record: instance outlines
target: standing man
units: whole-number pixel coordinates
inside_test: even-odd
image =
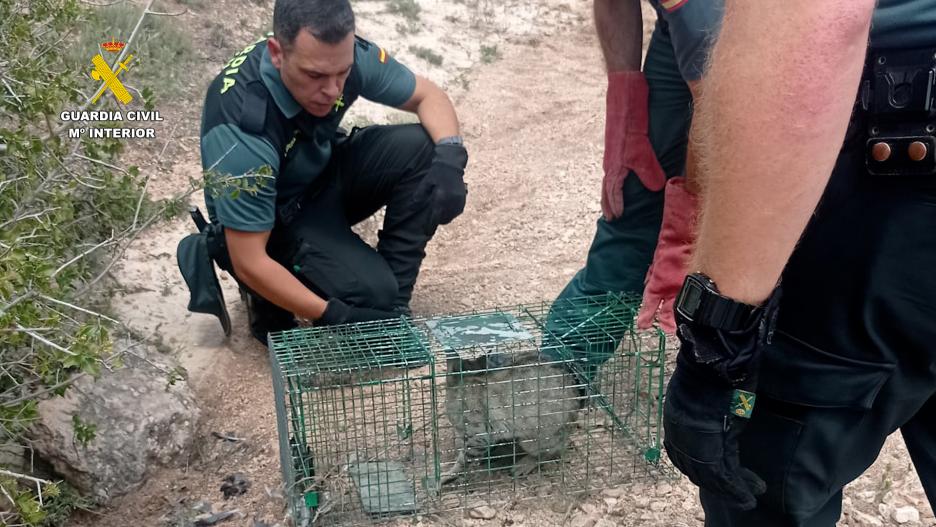
[[[692,228],[696,209],[692,155],[688,140],[694,100],[702,89],[702,75],[710,45],[715,40],[722,15],[722,0],[651,1],[658,18],[641,72],[643,25],[640,0],[594,0],[595,25],[608,71],[604,166],[601,200],[602,210],[585,267],[576,274],[557,298],[550,316],[551,332],[561,336],[589,315],[564,308],[572,298],[620,291],[637,296],[644,292],[644,303],[638,320],[640,327],[649,328],[656,317],[664,331],[675,332],[672,305],[684,277],[692,241]],[[570,347],[596,365],[609,358],[615,346],[603,345],[598,349],[572,341]],[[624,335],[612,335],[615,343]]]
[[[467,192],[462,178],[467,161],[454,108],[446,94],[432,82],[413,73],[382,48],[355,35],[355,19],[348,0],[277,0],[274,5],[273,34],[249,46],[234,57],[208,87],[202,119],[201,149],[203,168],[209,173],[205,201],[212,221],[204,242],[219,265],[234,274],[246,295],[252,334],[264,343],[268,332],[294,327],[296,317],[330,325],[406,315],[426,245],[439,225],[449,223],[463,211]],[[421,125],[371,126],[346,135],[337,128],[343,116],[359,97],[418,114]],[[376,250],[367,245],[350,228],[385,206],[386,214]],[[184,254],[195,252],[195,240],[180,248],[180,265],[185,273]]]
[[[873,463],[888,435],[899,428],[931,504],[936,503],[936,241],[936,144],[932,95],[936,50],[936,0],[879,0],[791,0],[781,3],[728,0],[725,21],[706,79],[705,97],[697,110],[696,129],[703,161],[701,215],[692,266],[676,305],[681,348],[664,407],[665,445],[672,462],[698,486],[708,526],[789,526],[834,527],[841,513],[842,488]]]

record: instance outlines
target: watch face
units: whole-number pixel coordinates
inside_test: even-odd
[[[703,291],[703,285],[690,275],[686,280],[677,302],[676,308],[680,313],[684,317],[691,321],[693,320],[701,302]]]

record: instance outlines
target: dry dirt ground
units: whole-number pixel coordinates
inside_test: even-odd
[[[591,26],[589,0],[462,0],[419,0],[422,9],[417,22],[387,12],[388,1],[357,0],[360,33],[376,41],[417,71],[446,87],[456,103],[470,153],[467,209],[454,223],[441,229],[431,244],[412,303],[417,315],[552,299],[583,263],[598,214],[603,129],[604,83],[600,54]],[[175,244],[193,228],[185,218],[152,227],[133,245],[113,274],[119,291],[114,307],[128,325],[178,356],[199,399],[203,416],[197,449],[183,467],[156,469],[145,485],[101,510],[74,518],[72,526],[167,525],[166,520],[200,500],[243,514],[220,525],[284,524],[271,372],[266,351],[247,334],[245,310],[230,279],[222,278],[235,329],[226,340],[215,318],[186,312],[187,293],[175,263]],[[157,104],[164,117],[157,141],[129,154],[150,177],[148,190],[156,198],[184,191],[189,177],[199,178],[198,125],[204,88],[222,63],[270,26],[272,0],[223,0],[211,3],[191,0],[163,5],[167,11],[188,7],[188,12],[172,20],[188,29],[195,42],[197,59],[185,88],[188,97]],[[552,497],[526,500],[498,510],[492,520],[464,518],[460,514],[403,522],[424,525],[572,525],[700,526],[702,517],[693,486],[684,479],[656,483],[638,482],[575,501]],[[903,524],[932,527],[936,524],[899,437],[894,436],[870,471],[847,489],[841,526],[895,525],[893,510],[910,505],[920,512],[920,521]],[[253,483],[247,494],[224,501],[219,490],[223,477],[240,471]],[[368,105],[353,112],[354,124],[400,122],[409,118]],[[444,59],[439,66],[417,57],[414,45],[432,49]],[[244,441],[229,442],[217,439],[211,432],[231,433]],[[373,233],[374,223],[362,227],[365,237]],[[194,195],[191,202],[202,206],[201,195]]]

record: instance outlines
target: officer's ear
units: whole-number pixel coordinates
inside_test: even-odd
[[[279,70],[282,66],[285,50],[280,41],[278,41],[276,37],[269,37],[267,43],[272,64]]]

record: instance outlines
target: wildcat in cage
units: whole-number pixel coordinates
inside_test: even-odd
[[[515,477],[527,475],[545,461],[560,458],[566,449],[579,412],[586,403],[585,388],[566,365],[548,358],[536,350],[510,353],[482,353],[473,357],[448,357],[445,387],[445,412],[454,430],[458,453],[453,466],[444,472],[439,480],[442,485],[451,482],[465,474],[469,463],[482,458],[496,449],[509,452],[511,474]]]

